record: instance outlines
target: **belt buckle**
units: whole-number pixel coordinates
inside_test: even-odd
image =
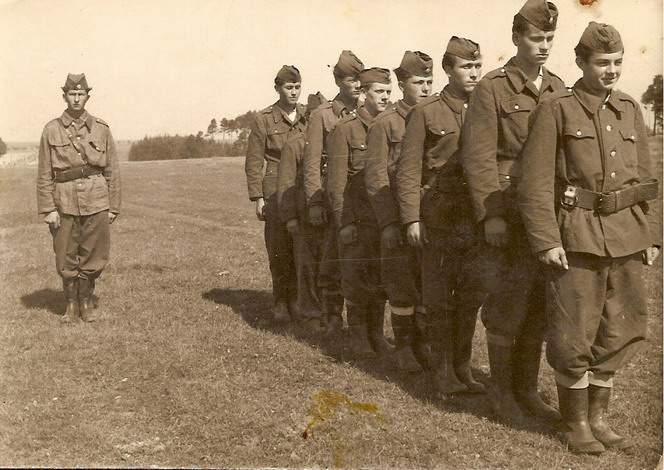
[[[561,199],[561,204],[566,207],[571,208],[575,207],[578,202],[578,194],[577,187],[572,185],[567,185]]]

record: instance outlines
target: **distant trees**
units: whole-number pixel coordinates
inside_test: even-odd
[[[147,137],[133,143],[130,149],[128,159],[132,161],[165,160],[234,156],[240,154],[234,153],[233,146],[229,143],[219,142],[209,139],[203,138],[203,133],[199,131],[198,135],[180,136],[176,135],[172,136],[167,135],[163,136]]]
[[[233,155],[243,155],[246,151],[247,140],[251,126],[255,119],[257,111],[250,111],[230,119],[225,117],[217,121],[214,117],[210,122],[204,137],[211,137],[215,135],[220,135],[222,142],[227,142],[232,145],[232,151]]]
[[[653,134],[662,133],[663,120],[663,76],[660,74],[654,77],[653,82],[642,95],[641,101],[645,106],[650,106],[654,114],[653,130]]]
[[[6,154],[7,150],[7,146],[6,145],[2,139],[1,137],[0,139],[0,156]]]

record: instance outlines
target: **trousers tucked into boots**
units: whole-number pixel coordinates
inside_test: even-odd
[[[605,449],[604,445],[597,439],[592,430],[588,420],[589,412],[589,399],[588,388],[583,388],[573,389],[557,384],[559,406],[564,428],[563,434],[570,451],[575,453],[596,455],[602,453]]]

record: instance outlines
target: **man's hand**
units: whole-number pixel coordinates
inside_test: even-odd
[[[286,224],[286,228],[290,235],[293,237],[297,236],[299,233],[299,226],[298,219],[294,218],[289,220],[288,220]]]
[[[566,270],[570,269],[568,263],[565,250],[561,247],[555,247],[548,250],[543,251],[537,254],[539,261],[545,264],[558,267]]]
[[[418,221],[419,222],[413,222],[408,225],[406,232],[406,237],[408,242],[410,246],[417,248],[422,248],[424,244],[429,242],[424,224]]]
[[[339,234],[340,241],[344,244],[351,244],[357,242],[357,228],[355,224],[349,224],[340,229]]]
[[[118,216],[118,214],[117,213],[109,212],[108,215],[109,220],[109,224],[111,224],[115,221]]]
[[[44,218],[44,222],[50,225],[52,229],[58,229],[60,225],[60,218],[59,214],[57,210],[56,210],[47,214]]]
[[[659,254],[659,248],[656,246],[652,246],[646,249],[645,249],[643,253],[644,263],[649,266],[652,266],[654,262],[657,258]]]
[[[403,239],[401,233],[400,227],[395,223],[385,226],[381,233],[381,242],[387,249],[391,250],[395,249],[403,244]]]
[[[255,210],[256,216],[258,220],[263,221],[265,220],[264,210],[265,202],[263,198],[260,198],[255,200]]]
[[[484,222],[484,229],[485,239],[488,244],[495,247],[500,247],[507,244],[507,225],[503,217],[499,216],[493,216],[488,218]]]
[[[309,221],[312,225],[316,226],[320,226],[326,224],[326,214],[323,206],[317,204],[309,207],[308,216],[309,214]]]

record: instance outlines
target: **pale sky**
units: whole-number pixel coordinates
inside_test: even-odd
[[[451,35],[463,36],[481,43],[486,72],[503,64],[514,52],[510,34],[512,18],[525,0],[360,0],[292,0],[281,2],[262,0],[15,0],[0,0],[0,136],[6,141],[37,141],[45,122],[60,115],[64,107],[60,90],[68,72],[85,72],[93,92],[86,109],[109,122],[116,139],[133,139],[156,134],[187,134],[206,129],[211,118],[233,117],[250,109],[264,108],[277,100],[272,79],[283,63],[297,65],[303,76],[302,100],[319,89],[330,100],[336,92],[330,69],[342,49],[352,49],[367,66],[397,67],[405,50],[421,50],[435,58],[434,84],[437,91],[446,84],[439,61]],[[571,85],[579,76],[572,51],[587,23],[592,20],[613,24],[621,32],[626,49],[623,74],[618,87],[639,100],[655,74],[662,73],[662,2],[658,0],[600,0],[592,8],[580,6],[578,0],[555,0],[560,12],[553,52],[547,66]]]

